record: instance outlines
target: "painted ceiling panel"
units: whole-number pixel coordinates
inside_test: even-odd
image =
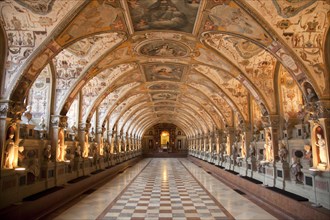
[[[152,30],[157,30],[161,29],[182,31],[190,33],[192,32],[199,5],[198,1],[167,0],[142,0],[138,1],[128,1],[129,10],[133,25],[135,31]]]

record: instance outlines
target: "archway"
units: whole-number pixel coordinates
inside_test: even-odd
[[[163,151],[167,151],[169,148],[170,139],[170,135],[168,131],[165,130],[161,132],[161,138],[160,136],[161,142],[161,148]]]

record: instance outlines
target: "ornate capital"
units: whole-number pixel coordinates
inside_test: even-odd
[[[54,127],[66,128],[68,125],[67,121],[68,117],[67,116],[57,115],[51,115],[51,126]]]
[[[99,134],[103,134],[105,131],[106,130],[105,127],[97,127],[96,129],[96,133]]]
[[[78,128],[80,132],[89,132],[91,125],[90,123],[86,123],[82,122],[84,123],[79,123]]]

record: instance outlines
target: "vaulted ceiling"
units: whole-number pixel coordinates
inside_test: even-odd
[[[6,52],[2,83],[1,99],[24,102],[35,97],[31,92],[31,88],[41,88],[40,79],[46,79],[45,83],[53,85],[45,98],[54,100],[49,105],[50,114],[71,115],[76,123],[93,121],[98,124],[125,133],[141,136],[146,129],[158,123],[172,123],[182,128],[188,136],[206,132],[243,122],[247,123],[258,120],[262,115],[277,115],[286,113],[293,117],[302,103],[308,101],[307,88],[311,88],[317,95],[317,99],[330,100],[329,81],[329,65],[326,61],[326,41],[329,35],[330,8],[329,1],[302,0],[203,0],[95,0],[91,1],[71,0],[6,0],[0,2],[2,31],[5,39],[1,43]],[[287,95],[285,104],[283,98],[283,93]],[[287,90],[282,91],[282,83]],[[82,110],[76,114],[77,108]]]

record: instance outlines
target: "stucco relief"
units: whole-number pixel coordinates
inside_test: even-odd
[[[130,126],[133,121],[133,118],[137,115],[137,111],[142,108],[143,108],[143,107],[147,101],[143,101],[139,102],[134,105],[133,105],[131,109],[132,109],[131,113],[127,115],[126,122],[124,126],[123,127],[124,130],[127,131],[128,131],[128,127]]]
[[[118,66],[117,66],[106,70],[94,77],[88,82],[86,84],[82,89],[82,93],[85,98],[86,96],[86,101],[82,102],[87,105],[87,106],[83,105],[84,109],[86,110],[89,105],[95,101],[100,95],[104,93],[106,89],[108,89],[110,85],[115,86],[116,81],[122,76],[128,72],[134,69],[136,66],[135,64],[123,64]],[[85,115],[85,112],[83,112],[83,115]]]
[[[265,45],[269,45],[272,41],[270,37],[258,23],[248,14],[235,3],[232,1],[219,1],[219,5],[213,6],[209,3],[209,8],[210,6],[208,17],[204,22],[204,31],[217,30],[217,31],[230,32],[248,37],[257,41]]]
[[[300,12],[301,11],[310,6],[318,0],[298,0],[290,1],[276,0],[272,0],[277,10],[277,13],[281,16],[287,18],[294,16]]]
[[[75,0],[66,2],[67,1],[43,2],[23,1],[0,1],[1,20],[7,36],[8,42],[8,54],[6,64],[6,89],[10,87],[13,80],[17,78],[20,74],[22,66],[33,53],[38,46],[47,38],[49,34],[69,11],[76,6],[80,2]],[[37,7],[36,4],[44,5],[46,7]]]
[[[283,104],[282,108],[283,106],[284,115],[290,118],[296,118],[298,113],[300,109],[298,108],[303,105],[303,101],[302,94],[298,86],[294,80],[291,76],[285,69],[282,65],[280,71],[281,94],[281,103]]]
[[[221,109],[222,116],[226,119],[225,120],[229,126],[233,124],[232,112],[233,112],[230,105],[218,94],[212,94],[210,97],[218,108]]]
[[[104,119],[105,115],[106,114],[108,109],[113,106],[116,101],[118,100],[119,96],[120,88],[118,88],[104,98],[100,104],[99,107],[100,117],[99,115],[100,120]]]
[[[204,85],[202,81],[204,80],[201,78],[198,80],[197,81],[201,83],[199,83],[192,81],[188,80],[188,82],[191,87],[196,89],[197,90],[193,93],[197,96],[200,97],[200,100],[199,100],[203,106],[207,109],[208,113],[211,114],[214,119],[215,119],[215,123],[222,122],[224,121],[224,117],[222,114],[221,110],[222,110],[221,106],[216,106],[221,108],[216,109],[214,106],[216,105],[210,101],[208,98],[209,97],[216,92],[216,90],[212,90],[208,85]],[[209,84],[210,84],[210,82],[206,83]],[[219,124],[216,125],[219,126]]]
[[[50,116],[49,113],[50,104],[49,99],[51,92],[51,73],[49,65],[47,65],[40,74],[37,79],[33,84],[29,92],[29,98],[28,103],[31,107],[31,112],[33,116],[34,122],[36,124],[38,124],[42,116],[45,120],[46,119]]]
[[[70,129],[73,125],[78,126],[78,118],[79,108],[78,97],[76,97],[72,103],[66,115],[68,118],[68,126]]]
[[[129,93],[130,91],[131,90],[135,88],[141,84],[140,81],[139,75],[135,76],[137,77],[129,78],[131,77],[127,76],[119,80],[119,81],[123,81],[120,83],[117,82],[112,88],[107,88],[109,89],[100,95],[102,96],[98,96],[94,97],[93,102],[95,102],[91,105],[90,103],[86,103],[85,105],[87,110],[83,116],[84,117],[87,119],[92,116],[90,114],[95,111],[97,106],[102,103],[103,99],[109,95],[114,89],[119,88],[118,99],[118,100]],[[109,106],[110,109],[113,106]],[[96,103],[95,101],[96,99]]]
[[[274,87],[274,76],[276,60],[274,56],[267,52],[263,50],[258,46],[249,41],[228,35],[219,34],[207,33],[205,39],[205,43],[209,44],[212,47],[220,52],[230,60],[238,67],[240,68],[247,77],[259,90],[263,97],[267,97],[266,101],[268,106],[270,106],[270,109],[274,109],[275,102]],[[256,99],[259,99],[257,94],[253,94]]]
[[[259,104],[254,100],[252,100],[252,116],[253,114],[252,118],[253,116],[254,125],[259,126],[261,126],[261,120],[262,114]]]
[[[121,123],[122,123],[120,127],[124,126],[123,122],[125,125],[135,111],[138,109],[143,107],[145,103],[149,101],[149,97],[144,94],[136,94],[138,95],[134,95],[132,99],[128,104],[126,107],[126,108],[122,114],[122,115],[119,120],[120,122]]]
[[[208,65],[212,65],[213,66],[224,70],[231,73],[231,74],[236,75],[238,74],[238,71],[235,69],[233,67],[229,62],[224,59],[214,52],[207,50],[204,48],[198,48],[199,55],[193,58],[195,59],[195,60]]]
[[[80,79],[87,68],[107,50],[108,50],[121,41],[123,39],[116,33],[109,34],[104,34],[98,35],[81,40],[72,45],[67,49],[58,54],[53,60],[55,66],[57,83],[56,88],[56,109],[59,108],[63,98],[66,97],[67,93],[74,84]]]
[[[65,30],[56,40],[59,44],[63,46],[75,40],[86,36],[92,33],[111,31],[123,31],[125,27],[124,27],[123,23],[121,16],[122,13],[120,8],[117,8],[119,2],[115,3],[114,1],[112,4],[108,1],[90,1],[89,3],[78,16],[76,16],[69,26]]]
[[[195,65],[194,67],[196,71],[203,74],[207,76],[224,91],[228,97],[230,97],[243,115],[246,120],[248,117],[248,92],[246,88],[236,79],[229,75],[227,75],[223,73],[221,75],[221,72],[207,66],[199,65]]]
[[[194,105],[195,106],[194,108],[199,114],[203,116],[204,119],[208,124],[210,126],[214,125],[214,123],[208,112],[206,110],[204,105],[201,104],[206,102],[203,100],[207,100],[207,99],[204,94],[203,96],[201,93],[196,93],[196,90],[192,88],[189,88],[187,93],[183,95],[180,96],[179,101],[179,102],[190,103],[190,106]]]
[[[327,83],[329,81],[324,62],[324,52],[323,50],[327,31],[329,27],[328,15],[330,6],[328,1],[317,1],[313,0],[301,1],[282,1],[275,0],[271,1],[246,1],[254,8],[270,23],[281,38],[294,50],[295,54],[305,65],[311,73],[309,76],[314,78],[318,83],[320,89],[323,94],[329,93],[329,87]]]

